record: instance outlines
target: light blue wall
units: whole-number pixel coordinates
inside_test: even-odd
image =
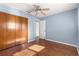
[[[33,41],[35,38],[35,34],[36,36],[35,31],[35,21],[37,21],[39,20],[35,17],[31,15],[27,14],[26,13],[13,8],[2,5],[0,5],[0,12],[4,12],[15,15],[24,17],[28,17],[28,42]]]
[[[46,20],[46,39],[59,41],[62,42],[72,44],[77,45],[77,9],[75,9],[73,10],[64,12],[57,14],[53,15],[43,18],[43,20]]]

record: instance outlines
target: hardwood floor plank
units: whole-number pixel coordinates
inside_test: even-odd
[[[29,45],[28,48],[26,47],[27,46],[26,43],[25,44],[20,45],[8,49],[0,51],[0,54],[1,56],[11,56],[14,55],[15,53],[18,53],[19,51],[20,55],[21,55],[21,52],[24,53],[22,52],[23,51],[25,50],[25,54],[22,54],[24,56],[25,55],[25,56],[28,56],[28,55],[30,52],[31,51],[31,53],[32,53],[33,50],[33,53],[35,53],[34,56],[78,56],[78,52],[77,52],[77,49],[75,47],[69,46],[68,45],[60,44],[61,43],[51,42],[51,41],[47,41],[47,40],[41,39],[39,41],[33,41],[28,44]],[[30,54],[30,55],[33,55],[33,54]],[[31,50],[29,51],[29,50]],[[26,50],[25,49],[26,49]],[[28,49],[28,50],[27,50]]]

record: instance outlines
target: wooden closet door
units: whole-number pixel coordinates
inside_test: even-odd
[[[22,17],[20,17],[20,37],[21,39],[20,44],[25,43],[27,44],[28,42],[28,20]]]
[[[1,12],[0,13],[0,50],[4,49],[4,47],[5,49],[7,44],[6,31],[6,20],[7,22],[6,18],[6,14]]]
[[[12,15],[8,14],[7,17],[7,47],[11,47],[16,45],[16,33],[15,35],[16,31],[16,24],[15,19],[16,19],[14,15]]]
[[[26,40],[21,41],[23,42],[27,42],[28,40],[28,20],[25,18],[23,18],[22,23],[22,37]]]
[[[15,32],[16,38],[16,44],[17,46],[20,42],[20,25],[19,20],[19,16],[16,16],[15,23],[16,21],[16,34]]]

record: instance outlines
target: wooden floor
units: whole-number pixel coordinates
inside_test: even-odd
[[[19,45],[14,47],[10,48],[0,51],[0,56],[11,56],[18,52],[22,51],[26,49],[30,49],[30,50],[35,52],[34,56],[78,56],[78,55],[77,51],[75,47],[73,47],[66,45],[54,42],[49,41],[42,39],[38,40],[40,41],[34,41],[29,43],[28,46],[28,48],[26,44]],[[26,56],[26,55],[25,54],[25,56]]]

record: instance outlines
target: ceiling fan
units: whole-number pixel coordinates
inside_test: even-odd
[[[46,11],[50,10],[49,8],[42,8],[40,5],[35,4],[33,5],[33,9],[29,11],[26,12],[31,13],[33,12],[35,13],[35,16],[38,16],[39,15],[39,13],[43,15],[46,15],[46,13],[45,13]],[[44,11],[45,11],[45,12]]]

